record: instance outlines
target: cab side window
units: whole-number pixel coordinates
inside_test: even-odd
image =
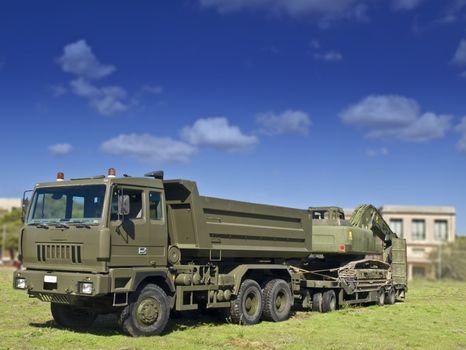
[[[129,196],[130,210],[129,214],[125,216],[125,219],[139,219],[143,218],[143,207],[142,203],[143,192],[139,190],[127,189],[123,189],[123,194]],[[114,190],[112,197],[111,210],[111,220],[118,220],[118,195],[120,194],[118,190]]]
[[[150,192],[149,195],[150,220],[161,220],[162,218],[162,213],[161,196],[160,192]]]

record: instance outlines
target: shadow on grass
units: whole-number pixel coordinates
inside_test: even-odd
[[[208,310],[201,312],[190,312],[176,313],[170,316],[170,319],[163,333],[163,335],[178,331],[186,330],[208,325],[213,325],[226,324],[227,322],[226,315],[218,310]],[[114,336],[123,335],[119,327],[117,315],[113,314],[99,315],[99,316],[90,328],[80,329],[72,329],[73,332],[91,334],[101,336]],[[44,322],[32,322],[28,325],[35,328],[45,328],[61,330],[65,330],[68,329],[59,325],[53,320],[49,320]]]

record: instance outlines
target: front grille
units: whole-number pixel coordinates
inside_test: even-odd
[[[52,294],[38,293],[37,296],[40,300],[46,302],[50,302],[62,304],[70,304],[70,300],[69,296],[65,295],[56,295]]]
[[[42,243],[38,243],[36,247],[37,253],[37,260],[40,262],[55,261],[76,263],[82,263],[82,245],[78,244],[64,244]]]

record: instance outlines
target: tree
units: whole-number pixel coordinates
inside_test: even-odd
[[[439,250],[435,250],[431,253],[430,258],[437,266],[441,266],[440,277],[444,278],[448,278],[456,280],[466,280],[466,237],[458,236],[455,241],[443,245],[439,254]],[[438,263],[440,259],[441,264]]]
[[[18,249],[18,242],[19,232],[22,224],[21,220],[22,210],[18,208],[14,208],[11,212],[4,214],[0,219],[0,230],[3,235],[3,227],[5,227],[6,236],[5,245],[5,249],[9,251],[10,258],[12,259],[14,258],[14,254]],[[4,243],[3,236],[0,242],[0,246],[3,252],[3,241]]]

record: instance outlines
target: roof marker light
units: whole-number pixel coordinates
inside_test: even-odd
[[[56,177],[56,181],[64,181],[64,173],[62,172],[58,172]]]
[[[116,172],[114,168],[109,168],[108,171],[108,177],[111,178],[117,177],[116,176]]]

